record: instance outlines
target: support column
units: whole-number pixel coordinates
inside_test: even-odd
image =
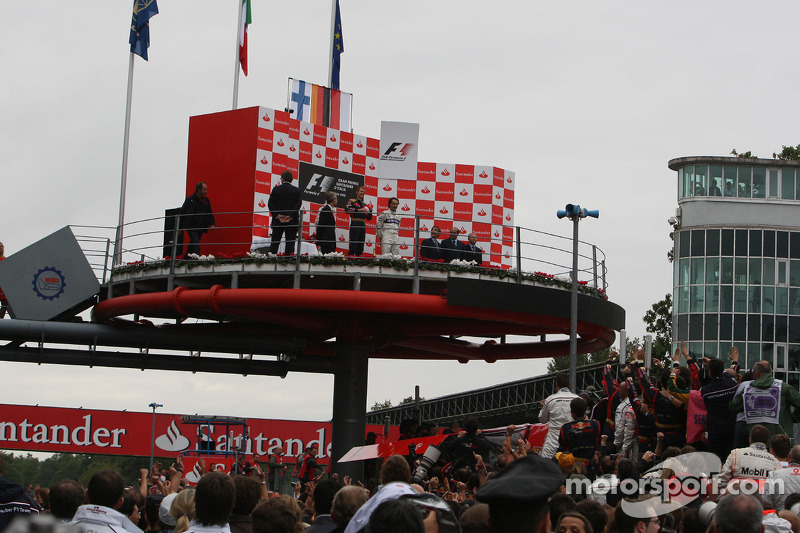
[[[338,368],[334,375],[332,433],[332,472],[337,472],[342,480],[346,474],[355,480],[364,480],[364,470],[362,461],[337,464],[338,460],[354,446],[364,446],[366,431],[366,406],[368,371],[368,358],[370,347],[344,341],[336,341],[336,354]]]

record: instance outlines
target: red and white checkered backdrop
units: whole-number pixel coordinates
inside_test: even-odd
[[[253,248],[259,248],[269,241],[269,218],[266,208],[271,189],[280,183],[280,174],[288,169],[298,176],[299,161],[365,176],[366,201],[375,216],[387,207],[388,199],[394,196],[400,200],[399,212],[403,215],[400,234],[402,255],[409,258],[414,256],[414,215],[420,215],[421,239],[427,238],[432,225],[438,225],[445,234],[454,224],[466,242],[467,233],[475,232],[491,266],[509,268],[512,263],[514,236],[514,172],[491,166],[419,162],[416,181],[385,179],[378,177],[379,140],[292,119],[287,112],[261,107],[259,111],[253,223]],[[336,212],[338,251],[347,253],[349,219],[340,203]],[[368,223],[365,253],[380,255],[380,247],[376,251],[374,219],[372,224]],[[320,204],[304,201],[303,209],[311,210],[310,219],[314,224]],[[304,223],[304,238],[309,238],[309,225]]]

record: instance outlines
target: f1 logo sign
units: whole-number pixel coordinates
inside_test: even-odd
[[[410,151],[414,148],[414,143],[407,143],[393,142],[386,151],[383,155],[386,157],[393,153],[393,152],[398,151],[398,147],[400,147],[399,152],[403,157],[407,156]]]

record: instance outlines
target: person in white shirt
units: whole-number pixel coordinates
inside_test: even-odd
[[[565,423],[573,421],[570,406],[570,402],[578,396],[569,390],[569,372],[563,371],[556,374],[556,384],[558,391],[545,399],[538,418],[540,423],[548,423],[548,432],[540,455],[544,458],[551,459],[555,456],[558,448],[558,440],[561,428]]]
[[[615,424],[614,443],[616,444],[618,453],[625,458],[636,460],[638,454],[637,423],[636,416],[628,396],[628,382],[623,380],[619,382],[619,395],[622,400],[617,408],[615,415]]]
[[[204,475],[197,484],[195,491],[195,508],[196,518],[191,522],[187,533],[230,533],[229,521],[235,502],[235,485],[231,477],[220,472],[211,472]]]

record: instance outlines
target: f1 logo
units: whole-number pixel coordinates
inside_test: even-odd
[[[399,149],[397,148],[402,146],[399,151],[401,155],[405,157],[414,147],[414,143],[407,143],[393,142],[388,148],[384,154],[384,156],[388,156]]]

